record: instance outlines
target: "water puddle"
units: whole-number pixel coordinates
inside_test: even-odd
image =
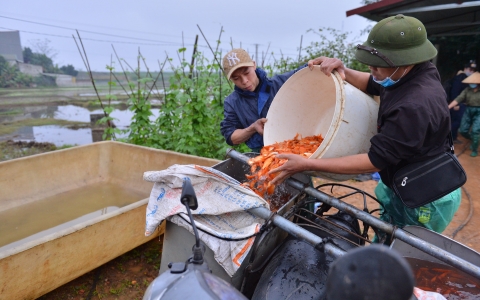
[[[93,142],[92,134],[92,130],[89,128],[72,129],[60,126],[52,125],[45,126],[30,126],[24,127],[20,129],[15,133],[18,136],[13,140],[18,141],[25,141],[46,142],[55,144],[56,146],[69,145],[84,145],[89,144]]]
[[[40,106],[17,107],[13,107],[6,109],[0,109],[0,123],[8,123],[31,119],[50,118],[50,119],[89,123],[90,124],[90,116],[96,114],[104,114],[102,109],[91,109],[73,105],[38,105]],[[47,142],[60,146],[67,144],[72,145],[85,145],[93,142],[92,131],[90,128],[80,128],[75,129],[67,127],[55,125],[48,125],[44,126],[24,126],[8,136],[0,137],[0,140],[12,139],[15,141],[24,141]],[[111,114],[114,119],[115,126],[120,129],[128,129],[134,114],[127,109],[115,109]],[[159,116],[159,109],[152,109],[153,116],[149,119],[153,121]],[[125,136],[116,136],[120,138]]]
[[[0,212],[0,252],[59,231],[116,210],[121,207],[125,206],[148,197],[148,194],[142,193],[124,188],[122,186],[104,182],[83,187],[4,211]]]

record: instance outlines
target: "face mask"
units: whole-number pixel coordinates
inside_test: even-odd
[[[475,84],[470,84],[468,85],[472,88],[475,88],[479,85]]]
[[[406,68],[404,72],[402,75],[399,79],[395,81],[390,78],[392,76],[398,71],[399,67],[397,67],[397,68],[391,75],[380,81],[381,80],[376,80],[374,76],[373,79],[376,83],[377,83],[383,86],[384,87],[388,87],[393,85],[397,83],[404,75],[407,69]]]
[[[473,74],[473,72],[467,71],[463,72],[467,75],[467,77]]]

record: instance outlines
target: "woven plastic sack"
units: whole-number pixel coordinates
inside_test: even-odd
[[[192,212],[201,239],[214,253],[214,258],[225,270],[232,277],[248,253],[254,240],[251,236],[258,232],[264,220],[248,212],[249,209],[257,207],[269,207],[267,202],[249,189],[245,188],[236,180],[226,174],[212,168],[195,165],[174,165],[165,170],[144,172],[144,180],[154,182],[147,207],[146,214],[145,236],[151,235],[163,220],[167,219],[193,233],[185,206],[181,204],[180,199],[184,179],[188,178],[191,182],[196,194],[198,202],[198,208]],[[227,241],[220,238],[233,239],[243,239],[238,241]]]

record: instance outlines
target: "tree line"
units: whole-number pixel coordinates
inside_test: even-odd
[[[33,76],[20,72],[19,68],[15,65],[11,65],[4,57],[0,55],[0,88],[23,87],[28,87],[34,84],[38,86],[55,86],[55,81],[53,78],[44,76]],[[51,53],[51,48],[48,48],[48,40],[37,44],[37,45],[41,45],[40,49],[44,49],[46,51],[34,51],[29,47],[24,47],[23,51],[22,51],[24,63],[41,66],[43,69],[43,73],[64,74],[73,76],[77,76],[78,72],[71,64],[60,66],[53,61],[55,54]]]

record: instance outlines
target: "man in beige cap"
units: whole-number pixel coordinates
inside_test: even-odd
[[[295,70],[268,78],[265,71],[260,68],[256,68],[256,64],[245,50],[241,49],[233,49],[224,56],[223,61],[223,67],[226,77],[235,84],[234,90],[230,95],[226,97],[224,104],[224,119],[221,123],[221,132],[227,143],[232,146],[245,142],[247,146],[255,152],[259,152],[263,145],[263,130],[265,122],[267,121],[266,116],[274,97],[285,81],[297,71],[306,66],[306,64]]]
[[[471,140],[471,144],[470,148],[472,151],[470,156],[475,157],[478,155],[478,148],[480,136],[480,91],[479,93],[480,76],[480,72],[476,72],[463,80],[462,83],[470,84],[468,85],[470,86],[463,90],[462,93],[451,102],[448,107],[451,109],[461,103],[466,103],[466,109],[462,119],[459,131],[466,138]]]

